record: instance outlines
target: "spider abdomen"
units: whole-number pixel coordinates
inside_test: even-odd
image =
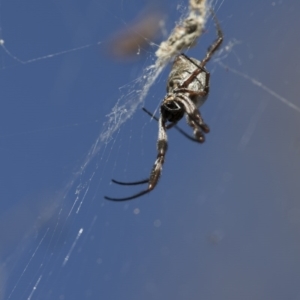
[[[175,58],[167,83],[167,93],[175,93],[177,89],[181,89],[182,85],[201,64],[199,60],[192,58],[188,61],[185,56],[179,55]],[[185,87],[189,92],[183,93],[190,98],[197,107],[199,107],[206,101],[209,90],[209,74],[204,67],[202,67],[203,71],[200,72],[195,79],[186,86]]]

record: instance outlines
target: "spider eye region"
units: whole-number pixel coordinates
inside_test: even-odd
[[[177,122],[183,117],[184,113],[184,108],[183,104],[173,99],[172,100],[166,101],[161,107],[161,113],[163,117],[164,118],[170,122]]]

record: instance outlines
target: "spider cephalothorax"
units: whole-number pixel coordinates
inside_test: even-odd
[[[163,118],[172,123],[177,123],[184,115],[184,108],[183,104],[178,101],[176,101],[174,96],[168,96],[170,97],[166,98],[161,106],[160,110],[162,118]]]
[[[115,183],[122,185],[136,185],[148,183],[148,188],[132,196],[123,198],[114,198],[105,196],[106,200],[119,201],[124,201],[133,199],[141,196],[149,192],[154,189],[160,177],[168,145],[167,140],[167,135],[166,130],[174,127],[191,140],[201,143],[205,140],[204,134],[209,132],[209,127],[204,121],[198,109],[205,101],[209,92],[209,83],[210,75],[205,66],[215,52],[220,46],[223,40],[223,34],[216,18],[212,12],[216,27],[218,36],[215,42],[209,47],[204,59],[200,61],[182,54],[178,55],[175,59],[167,83],[167,94],[160,106],[160,115],[158,119],[145,109],[145,111],[158,121],[158,139],[157,146],[158,154],[149,178],[138,182],[123,182],[112,180]],[[189,136],[176,126],[177,122],[186,114],[187,123],[193,130],[194,138]]]

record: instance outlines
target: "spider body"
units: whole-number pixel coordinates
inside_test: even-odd
[[[122,185],[138,185],[147,183],[148,187],[144,190],[132,196],[123,198],[114,198],[105,196],[106,200],[117,201],[124,201],[134,199],[148,193],[154,189],[159,180],[164,162],[168,146],[167,137],[167,130],[173,127],[177,128],[183,134],[190,139],[199,143],[203,143],[205,139],[204,134],[209,132],[209,127],[204,121],[198,109],[206,100],[209,92],[209,83],[210,75],[206,69],[205,66],[212,56],[222,43],[223,39],[223,34],[219,24],[213,12],[212,13],[215,22],[218,36],[214,43],[208,49],[205,57],[200,61],[194,58],[190,58],[184,54],[180,54],[175,58],[167,83],[167,94],[163,100],[160,107],[160,115],[158,119],[152,115],[152,117],[158,121],[157,157],[150,174],[149,178],[138,182],[123,182],[112,180],[114,183]],[[186,114],[187,123],[193,130],[194,138],[190,137],[175,125],[182,119]],[[147,113],[151,115],[148,111],[144,109]]]
[[[175,59],[168,79],[167,86],[167,93],[172,93],[184,83],[198,67],[202,63],[198,60],[191,57],[189,61],[184,55],[178,55]],[[191,97],[190,98],[196,106],[198,108],[204,103],[207,98],[209,91],[209,74],[203,66],[203,71],[201,71],[195,79],[186,87],[190,92],[190,93],[186,95]],[[193,90],[194,94],[191,93]]]
[[[171,123],[177,123],[187,112],[184,102],[188,102],[189,105],[198,108],[204,103],[207,98],[209,91],[209,74],[204,67],[202,69],[198,75],[193,77],[193,81],[188,79],[196,72],[198,72],[201,62],[193,58],[190,58],[183,54],[179,54],[175,59],[167,82],[167,94],[163,101],[160,109],[162,117]],[[187,113],[187,121],[190,126],[191,124]],[[204,137],[203,135],[199,142],[204,142]],[[209,130],[207,125],[205,132]]]

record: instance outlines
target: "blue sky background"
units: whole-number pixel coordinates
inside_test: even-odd
[[[210,62],[208,68],[211,72],[211,93],[201,112],[211,131],[203,145],[191,143],[175,131],[168,132],[169,146],[162,177],[156,189],[148,195],[130,202],[114,203],[103,200],[104,195],[124,197],[139,191],[140,187],[126,187],[111,185],[111,178],[133,181],[147,178],[156,156],[157,124],[140,110],[117,130],[108,144],[97,144],[98,152],[93,156],[89,153],[102,131],[108,115],[118,100],[125,101],[139,87],[134,84],[143,74],[143,70],[153,63],[155,46],[142,50],[136,60],[127,62],[114,61],[107,53],[107,42],[114,33],[125,28],[146,6],[146,2],[129,0],[17,1],[0,0],[0,38],[6,42],[0,51],[0,156],[1,162],[0,207],[0,299],[244,299],[300,299],[300,204],[299,200],[300,154],[300,111],[280,101],[286,99],[300,108],[299,89],[299,1],[224,1],[216,12],[225,36],[222,55],[217,56],[227,68],[222,67],[216,62]],[[164,97],[168,67],[151,88],[144,103],[153,112]],[[165,0],[161,7],[165,17],[166,29],[170,31],[186,5],[186,1]],[[200,60],[215,37],[214,24],[209,20],[206,32],[194,48],[185,53]],[[235,46],[228,52],[226,46],[236,42]],[[230,69],[238,70],[242,76],[233,73]],[[183,120],[181,126],[190,132]],[[160,43],[161,37],[153,42]]]

